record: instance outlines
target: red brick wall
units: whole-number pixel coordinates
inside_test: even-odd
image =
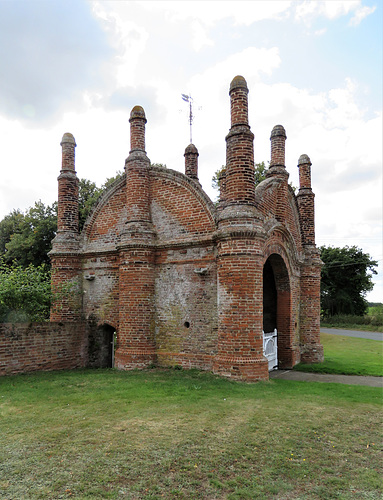
[[[163,366],[179,365],[188,368],[193,367],[201,369],[212,370],[213,358],[217,351],[217,277],[215,251],[213,245],[205,246],[181,247],[171,250],[165,249],[158,251],[156,259],[157,267],[155,282],[155,337],[158,363]]]
[[[87,334],[84,325],[76,323],[33,323],[31,324],[0,324],[0,375],[9,375],[26,372],[71,369],[83,367],[87,365]]]

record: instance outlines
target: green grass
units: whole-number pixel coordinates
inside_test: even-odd
[[[153,370],[142,372],[120,372],[112,370],[43,373],[1,378],[0,386],[0,499],[162,499],[370,499],[380,499],[382,495],[381,467],[382,461],[381,391],[376,388],[335,384],[320,384],[279,380],[254,384],[233,382],[195,371]]]
[[[359,375],[383,376],[383,342],[374,340],[356,338],[344,336],[328,334],[321,332],[321,342],[324,348],[324,362],[310,365],[302,364],[298,365],[293,369],[308,372]]]

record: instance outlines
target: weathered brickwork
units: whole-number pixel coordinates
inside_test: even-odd
[[[144,110],[138,105],[133,108],[130,118],[131,137],[129,154],[125,162],[125,174],[106,191],[89,217],[80,235],[78,231],[77,179],[74,162],[75,139],[69,133],[63,136],[63,163],[59,181],[59,228],[51,254],[53,272],[52,285],[55,290],[70,280],[80,292],[58,302],[50,316],[55,321],[83,321],[89,334],[88,344],[97,344],[92,339],[108,338],[116,329],[117,341],[114,363],[120,369],[144,368],[153,364],[210,370],[224,376],[251,381],[268,379],[268,363],[263,354],[263,330],[278,329],[279,367],[290,368],[300,361],[320,361],[324,356],[319,340],[319,299],[321,262],[315,245],[314,198],[311,188],[311,160],[303,154],[298,161],[300,180],[299,192],[297,196],[289,185],[285,161],[286,131],[279,124],[271,132],[271,160],[266,179],[255,188],[254,173],[253,134],[250,129],[248,117],[248,88],[244,78],[238,75],[230,85],[231,128],[226,138],[226,171],[221,180],[220,200],[215,206],[204,192],[198,180],[198,149],[191,143],[185,150],[185,174],[151,165],[145,151],[145,129],[147,121]],[[104,344],[104,361],[109,344]]]
[[[52,323],[41,324],[0,324],[0,375],[8,375],[26,372],[80,368],[86,366],[88,353],[87,334],[85,326],[74,323]]]
[[[63,370],[88,367],[99,368],[110,366],[111,350],[111,333],[103,328],[89,328],[89,325],[79,322],[73,323],[69,322],[61,323],[49,322],[51,323],[0,324],[0,375],[11,375],[29,372],[40,371]]]

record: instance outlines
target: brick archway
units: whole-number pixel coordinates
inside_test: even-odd
[[[279,255],[274,253],[269,256],[264,265],[263,272],[263,328],[265,332],[273,331],[275,327],[278,332],[278,364],[279,368],[291,368],[293,364],[292,337],[291,324],[291,291],[289,273],[283,258]]]

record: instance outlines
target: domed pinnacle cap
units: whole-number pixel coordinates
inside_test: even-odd
[[[298,162],[298,166],[307,164],[311,166],[312,164],[310,159],[308,155],[304,154],[302,154],[299,158]]]
[[[194,144],[190,144],[186,147],[185,152],[184,156],[185,155],[190,154],[195,154],[199,155],[198,151],[195,145]]]
[[[138,106],[134,106],[130,114],[130,120],[128,121],[139,118],[145,120],[145,124],[147,122],[144,110],[142,107],[137,105]]]
[[[230,85],[230,88],[229,93],[231,93],[234,89],[238,88],[242,88],[247,90],[248,93],[248,90],[247,83],[244,77],[239,75],[237,75],[232,81]]]
[[[285,139],[287,138],[285,130],[283,126],[281,125],[276,125],[272,130],[271,134],[270,139],[276,137],[281,136],[285,138]]]
[[[75,147],[76,145],[76,143],[74,137],[71,133],[64,133],[63,138],[62,136],[62,140],[60,144],[61,145],[63,145],[65,143],[69,143],[74,145]]]

